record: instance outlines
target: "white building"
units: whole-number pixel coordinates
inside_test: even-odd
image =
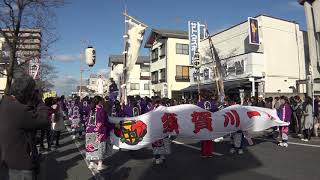
[[[89,77],[88,81],[86,82],[87,84],[86,86],[89,91],[97,93],[98,91],[98,85],[99,75],[93,74],[92,73]],[[104,84],[104,91],[107,91],[108,87],[107,86],[108,82],[107,84],[107,79],[104,79],[106,78],[102,76],[101,79],[103,80]]]
[[[189,73],[190,69],[189,56],[189,47],[188,32],[184,31],[168,30],[152,29],[152,30],[145,44],[145,48],[149,48],[150,52],[150,63],[151,81],[151,85],[152,95],[157,95],[161,97],[176,98],[181,98],[181,89],[184,89],[190,85],[190,77]]]
[[[270,96],[289,95],[306,92],[306,86],[297,82],[306,79],[306,75],[304,38],[304,34],[297,23],[268,16],[264,15],[257,16],[259,24],[258,30],[261,43],[260,45],[255,45],[249,44],[249,24],[247,20],[231,27],[225,30],[212,35],[200,42],[200,50],[203,65],[200,71],[202,76],[200,80],[201,87],[212,89],[216,86],[213,79],[213,73],[212,69],[213,65],[209,51],[209,39],[210,37],[220,56],[222,65],[226,75],[224,78],[225,89],[225,93],[230,96],[236,95],[240,94],[239,90],[243,88],[245,96],[262,95],[266,97]],[[186,94],[197,91],[197,80],[192,77],[192,85],[184,90]],[[194,68],[190,72],[191,76],[194,74]]]
[[[150,68],[149,57],[147,56],[139,56],[137,61],[135,65],[129,75],[127,82],[127,95],[130,96],[140,95],[142,97],[146,96],[150,96]],[[124,56],[122,55],[110,55],[109,57],[109,61],[108,66],[110,69],[110,78],[111,78],[116,82],[118,89],[120,89],[121,83],[121,77],[123,74],[123,66]]]

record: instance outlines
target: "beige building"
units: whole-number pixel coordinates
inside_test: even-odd
[[[289,95],[306,92],[306,86],[297,82],[306,79],[305,51],[304,42],[305,41],[304,32],[300,30],[299,24],[294,22],[280,19],[264,15],[257,16],[259,24],[258,30],[261,43],[258,45],[253,45],[249,43],[249,24],[247,20],[231,27],[225,30],[212,35],[200,42],[200,53],[202,57],[201,79],[200,80],[201,87],[205,87],[210,89],[215,88],[214,78],[212,68],[214,65],[210,58],[209,47],[209,39],[210,37],[219,54],[225,75],[224,77],[225,91],[227,95],[231,96],[240,94],[241,88],[244,92],[245,96],[262,95],[266,97],[270,96],[274,96],[282,94]],[[197,87],[197,81],[194,74],[194,68],[189,72],[192,76],[191,86],[183,91],[187,94],[191,92],[195,92]]]
[[[32,75],[34,75],[32,73],[36,71],[36,67],[31,64],[38,63],[40,63],[41,55],[41,39],[42,35],[40,29],[22,29],[20,30],[19,41],[17,47],[18,51],[17,52],[17,56],[18,64],[22,63],[25,65],[21,66],[20,65],[19,72],[20,73]],[[6,73],[5,69],[8,64],[9,60],[9,50],[8,46],[5,42],[4,37],[0,36],[0,72],[2,73],[0,76],[0,94],[2,94],[3,93],[6,86],[6,76],[2,74]],[[12,31],[11,31],[4,29],[3,30],[9,38],[9,40],[12,36]],[[36,76],[35,79],[39,78],[39,76]],[[15,71],[16,74],[18,71],[16,70]]]
[[[190,78],[189,47],[188,32],[183,31],[153,29],[152,30],[145,44],[145,48],[149,48],[150,52],[150,61],[151,83],[151,87],[152,95],[159,95],[160,97],[177,98],[181,98],[181,90],[189,86],[190,84]]]
[[[140,95],[142,97],[146,96],[150,96],[150,66],[149,57],[147,56],[139,56],[137,61],[133,68],[128,76],[127,85],[127,90],[126,95],[131,96]],[[124,56],[122,55],[110,55],[109,57],[109,61],[108,66],[110,69],[110,73],[109,77],[113,79],[116,83],[119,90],[120,90],[121,84],[121,79],[123,76],[123,66]]]

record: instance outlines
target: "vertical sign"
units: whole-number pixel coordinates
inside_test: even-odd
[[[29,74],[32,78],[36,80],[40,79],[40,60],[37,58],[35,58],[29,62]]]
[[[257,19],[255,18],[248,17],[250,18],[248,18],[249,28],[249,44],[258,45],[260,45],[259,30],[259,23]]]
[[[191,65],[193,61],[194,55],[198,47],[200,40],[200,23],[198,22],[192,21],[188,21],[188,25],[189,43],[189,55],[190,63]]]

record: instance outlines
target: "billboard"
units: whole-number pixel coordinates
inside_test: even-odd
[[[249,30],[249,44],[258,45],[260,45],[259,30],[259,23],[258,19],[250,17],[248,18]]]

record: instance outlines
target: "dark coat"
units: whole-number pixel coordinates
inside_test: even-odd
[[[30,153],[31,150],[30,139],[27,132],[33,130],[47,127],[49,123],[48,120],[48,109],[50,109],[43,104],[38,105],[37,113],[32,112],[28,106],[22,104],[12,97],[8,96],[5,96],[2,101],[0,105],[0,148],[1,156],[0,160],[10,169],[23,170],[31,170],[33,167],[32,159]]]

